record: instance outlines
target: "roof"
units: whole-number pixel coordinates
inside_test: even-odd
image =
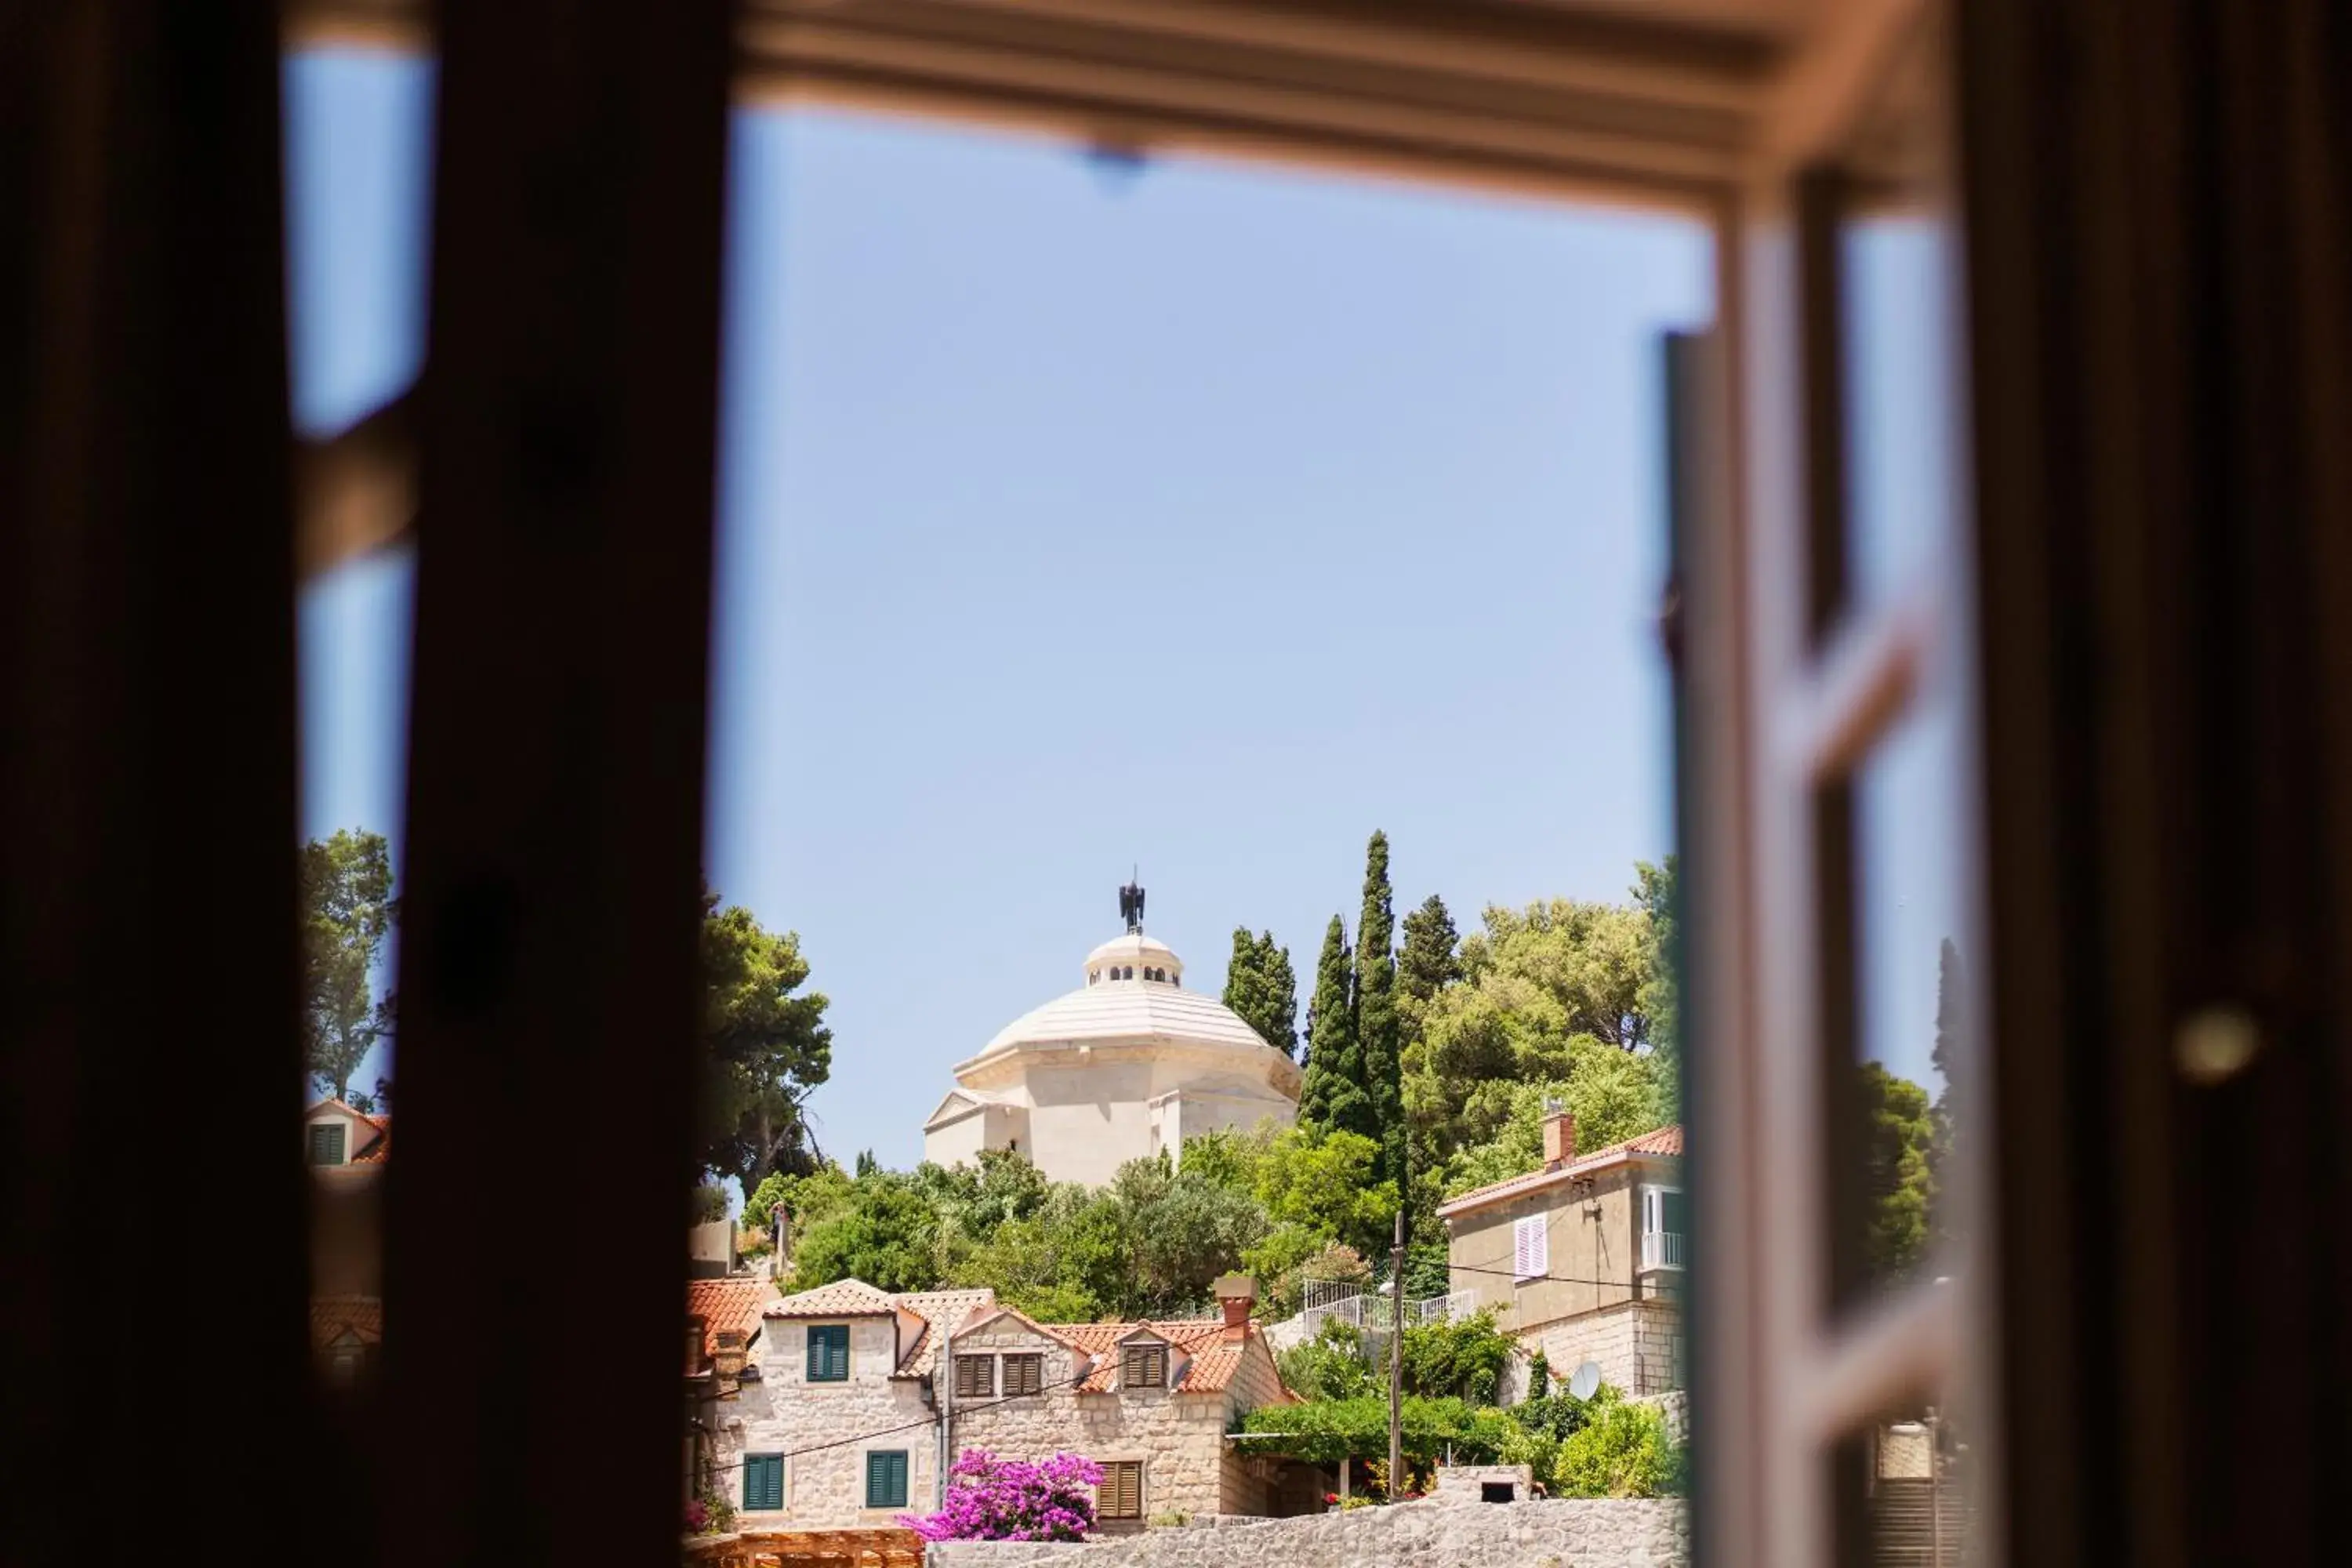
[[[1680,1157],[1685,1152],[1684,1129],[1678,1124],[1657,1129],[1578,1157],[1556,1170],[1541,1169],[1467,1191],[1441,1204],[1436,1213],[1442,1218],[1535,1192],[1637,1157],[1663,1158]]]
[[[761,1315],[767,1319],[803,1319],[895,1315],[898,1298],[854,1277],[786,1296],[769,1303]]]
[[[1097,1360],[1094,1370],[1076,1385],[1079,1393],[1110,1393],[1119,1364],[1113,1352],[1121,1342],[1147,1331],[1194,1358],[1176,1389],[1184,1392],[1222,1391],[1239,1364],[1239,1344],[1233,1345],[1231,1356],[1214,1357],[1213,1348],[1221,1348],[1223,1323],[1219,1320],[1117,1321],[1064,1325],[1043,1325]]]
[[[902,1293],[894,1299],[898,1306],[918,1315],[924,1322],[913,1343],[906,1349],[893,1376],[918,1377],[929,1374],[935,1368],[944,1330],[961,1325],[975,1313],[996,1305],[992,1288]]]
[[[1089,968],[1097,963],[1114,960],[1138,959],[1156,962],[1161,959],[1169,960],[1169,965],[1181,973],[1182,962],[1166,943],[1139,931],[1129,931],[1100,944],[1088,953],[1087,963]]]
[[[1245,1021],[1213,996],[1163,983],[1139,980],[1106,982],[1076,989],[1013,1020],[991,1039],[980,1055],[982,1059],[1030,1044],[1158,1039],[1207,1046],[1254,1056],[1259,1053],[1286,1057],[1266,1043]]]
[[[313,1296],[310,1300],[310,1331],[313,1348],[326,1349],[349,1331],[363,1344],[377,1344],[382,1339],[382,1310],[380,1298],[359,1295]]]
[[[716,1351],[720,1331],[741,1331],[747,1340],[760,1330],[763,1307],[775,1298],[772,1283],[763,1279],[727,1278],[688,1281],[687,1314],[703,1319],[705,1330],[700,1360],[687,1368],[688,1376],[698,1373]]]

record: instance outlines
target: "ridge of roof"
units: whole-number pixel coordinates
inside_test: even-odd
[[[781,1297],[767,1306],[762,1315],[766,1319],[845,1317],[894,1315],[898,1309],[898,1298],[861,1279],[849,1278]]]

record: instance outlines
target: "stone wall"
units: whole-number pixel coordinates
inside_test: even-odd
[[[1517,1334],[1521,1353],[1507,1371],[1499,1394],[1508,1404],[1525,1395],[1528,1361],[1538,1348],[1546,1354],[1554,1387],[1563,1388],[1578,1365],[1588,1360],[1599,1364],[1603,1381],[1631,1397],[1658,1394],[1685,1384],[1680,1308],[1672,1298],[1633,1300],[1570,1318],[1528,1326]]]
[[[1421,1502],[1284,1520],[1217,1519],[1091,1543],[1050,1545],[1011,1542],[940,1542],[928,1549],[926,1568],[1223,1568],[1239,1562],[1290,1568],[1688,1568],[1689,1535],[1685,1512],[1679,1500],[1558,1500],[1498,1505]]]
[[[744,1384],[739,1397],[707,1407],[713,1421],[717,1488],[740,1510],[744,1500],[742,1460],[747,1454],[785,1454],[782,1510],[739,1512],[740,1529],[750,1530],[889,1525],[899,1510],[864,1508],[866,1455],[872,1451],[903,1450],[908,1458],[908,1510],[929,1512],[936,1499],[937,1433],[919,1383],[891,1377],[898,1356],[898,1328],[891,1317],[841,1320],[850,1326],[851,1375],[847,1382],[811,1383],[806,1380],[807,1320],[775,1320],[765,1322],[750,1358],[761,1368],[761,1382]],[[839,1439],[868,1433],[881,1435],[831,1447]]]

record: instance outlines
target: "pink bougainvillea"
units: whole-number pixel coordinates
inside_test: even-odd
[[[1104,1478],[1099,1466],[1078,1455],[1058,1454],[1041,1463],[999,1458],[983,1449],[966,1450],[951,1466],[944,1508],[929,1516],[901,1515],[898,1521],[929,1541],[997,1540],[1033,1542],[1076,1542],[1095,1525],[1095,1489]]]

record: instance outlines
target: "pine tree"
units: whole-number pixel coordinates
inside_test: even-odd
[[[1245,927],[1235,928],[1223,1001],[1270,1045],[1296,1059],[1297,1053],[1296,976],[1286,950],[1277,946],[1270,931],[1253,938]]]
[[[1397,964],[1397,987],[1399,994],[1425,1004],[1444,987],[1463,976],[1458,953],[1459,933],[1442,898],[1433,893],[1417,910],[1407,914],[1402,923],[1403,940]]]
[[[1363,1089],[1371,1112],[1371,1127],[1363,1130],[1382,1146],[1379,1175],[1404,1189],[1406,1168],[1406,1121],[1402,1104],[1401,1033],[1395,997],[1397,973],[1392,947],[1393,920],[1388,844],[1384,833],[1375,831],[1369,843],[1356,962],[1355,1028]]]
[[[1318,980],[1308,1016],[1308,1045],[1299,1115],[1302,1125],[1369,1131],[1370,1107],[1362,1089],[1360,1068],[1355,1047],[1354,1013],[1350,990],[1350,955],[1341,918],[1334,914],[1328,928],[1318,966]]]

